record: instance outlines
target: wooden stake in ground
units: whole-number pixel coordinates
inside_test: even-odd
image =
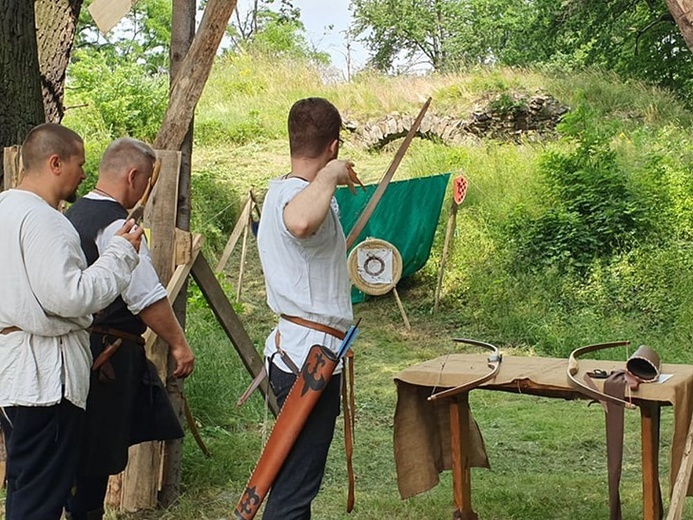
[[[681,520],[687,491],[693,468],[693,418],[692,416],[686,439],[686,442],[681,462],[672,492],[671,500],[668,514],[665,520]]]
[[[465,198],[468,184],[466,179],[461,175],[454,179],[453,184],[453,199],[451,204],[450,215],[448,221],[442,254],[441,263],[439,272],[438,281],[435,293],[434,313],[437,312],[438,308],[444,273],[446,259],[448,251],[454,232],[456,221],[457,210],[459,206]]]
[[[248,198],[241,212],[241,214],[229,238],[222,254],[215,268],[215,273],[219,273],[223,271],[243,230],[247,227],[246,225],[251,214],[251,207],[253,202],[251,198]]]

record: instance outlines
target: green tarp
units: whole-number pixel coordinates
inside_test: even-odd
[[[438,175],[408,180],[391,182],[368,222],[356,241],[355,245],[370,237],[385,240],[395,246],[402,256],[402,278],[410,275],[422,268],[426,263],[429,257],[443,202],[450,174],[446,173]],[[339,188],[335,195],[340,207],[340,219],[346,236],[354,225],[376,189],[376,185],[368,185],[365,192],[358,188],[356,197],[345,187]],[[355,303],[363,300],[363,294],[355,289],[351,297]]]

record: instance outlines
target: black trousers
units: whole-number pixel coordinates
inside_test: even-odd
[[[263,520],[309,520],[311,516],[311,502],[318,493],[324,474],[327,456],[334,432],[336,420],[340,412],[341,374],[334,374],[317,403],[272,486],[263,515]],[[277,398],[278,403],[281,408],[291,388],[296,379],[296,375],[281,371],[272,363],[270,369],[270,382]]]
[[[20,406],[3,408],[6,416],[0,412],[0,422],[6,437],[7,465],[6,520],[56,520],[60,518],[75,475],[84,417],[84,411],[63,398],[60,404],[44,407],[28,407]]]

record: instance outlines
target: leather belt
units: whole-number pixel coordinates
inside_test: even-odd
[[[285,320],[304,327],[331,335],[341,340],[345,337],[346,333],[335,328],[316,322],[299,317],[286,315],[281,313],[280,317]]]
[[[145,346],[145,341],[142,336],[130,333],[117,329],[95,325],[87,329],[89,332],[99,334],[110,336],[117,338],[140,345]]]
[[[0,335],[7,335],[13,332],[17,332],[22,331],[22,329],[16,326],[11,326],[1,329],[0,330]]]

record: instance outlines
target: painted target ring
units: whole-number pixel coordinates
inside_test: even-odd
[[[379,239],[369,238],[352,249],[347,260],[348,271],[353,284],[364,293],[371,295],[382,295],[392,290],[401,278],[402,270],[402,258],[398,250],[390,243]]]

